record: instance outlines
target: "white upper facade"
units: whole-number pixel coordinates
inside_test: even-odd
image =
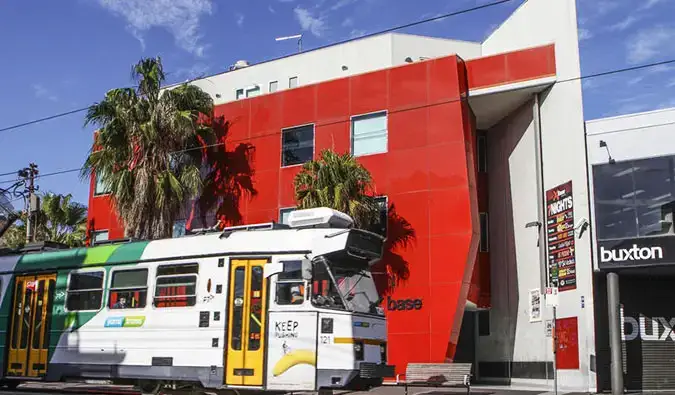
[[[456,54],[466,60],[481,57],[482,43],[395,33],[387,33],[307,51],[229,71],[219,74],[199,79],[191,82],[212,96],[216,105],[239,99],[350,76],[401,65],[407,62]]]

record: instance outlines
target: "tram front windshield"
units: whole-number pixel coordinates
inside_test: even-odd
[[[316,306],[334,309],[345,310],[359,313],[383,315],[383,311],[379,306],[381,301],[371,272],[365,265],[356,265],[351,262],[345,262],[341,265],[339,260],[332,260],[328,259],[324,262],[317,262],[314,266],[313,274],[312,301]]]

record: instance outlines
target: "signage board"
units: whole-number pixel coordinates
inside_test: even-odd
[[[533,289],[529,291],[530,299],[530,322],[537,322],[542,320],[541,303],[541,294],[540,289]]]
[[[659,236],[657,237],[648,237],[614,240],[598,240],[597,256],[598,268],[602,270],[630,267],[642,267],[675,264],[675,236]]]
[[[574,212],[572,190],[572,180],[546,191],[546,226],[548,266],[548,286],[557,287],[560,292],[576,289],[575,231],[574,226]]]

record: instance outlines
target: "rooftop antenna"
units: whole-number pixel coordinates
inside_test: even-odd
[[[278,37],[274,40],[278,42],[292,39],[298,39],[298,52],[302,52],[302,34],[299,34],[295,35],[282,37]]]

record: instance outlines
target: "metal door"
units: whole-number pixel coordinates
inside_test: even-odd
[[[10,332],[7,371],[7,376],[24,377],[42,377],[47,373],[49,337],[49,332],[52,313],[53,298],[56,280],[56,274],[47,275],[32,275],[17,277],[15,281],[15,288],[11,320],[12,324]]]

